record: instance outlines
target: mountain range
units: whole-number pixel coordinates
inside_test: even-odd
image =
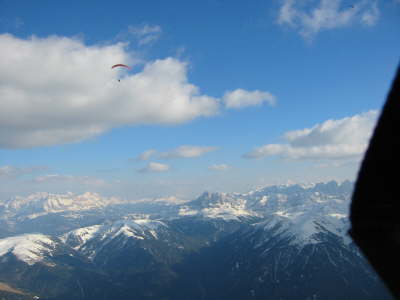
[[[347,234],[349,227],[348,213],[354,183],[348,181],[342,182],[331,181],[325,183],[280,185],[264,187],[247,193],[204,193],[192,201],[183,201],[174,197],[133,201],[122,200],[115,197],[106,198],[94,193],[78,195],[72,193],[62,194],[39,193],[0,201],[0,299],[171,299],[392,299],[385,287]]]

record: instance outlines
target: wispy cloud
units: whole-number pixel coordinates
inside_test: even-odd
[[[225,164],[216,164],[209,166],[208,169],[214,171],[225,171],[231,168],[229,165]]]
[[[198,146],[184,145],[170,151],[160,153],[159,157],[162,158],[166,159],[173,158],[192,158],[201,156],[209,152],[210,152],[214,151],[218,149],[218,147],[210,146]]]
[[[371,111],[338,120],[328,120],[321,124],[318,124],[310,128],[288,132],[283,136],[287,143],[283,144],[269,144],[256,148],[243,156],[246,158],[258,158],[276,155],[283,158],[300,160],[303,159],[311,159],[315,160],[322,159],[341,159],[358,158],[363,154],[366,149],[378,116],[378,111]]]
[[[143,173],[157,173],[166,172],[170,170],[170,166],[169,165],[155,162],[150,162],[147,166],[143,168],[138,170],[138,172]]]
[[[152,157],[157,153],[157,150],[152,149],[148,149],[150,150],[147,150],[140,154],[136,157],[136,160],[143,161],[148,160]]]
[[[373,2],[370,7],[370,8],[362,12],[361,16],[361,20],[365,25],[372,26],[376,24],[380,16],[380,12],[378,7],[377,2]]]
[[[88,176],[75,176],[71,175],[51,174],[46,174],[48,175],[39,176],[35,177],[32,181],[35,183],[41,183],[39,184],[46,183],[75,183],[84,185],[95,186],[101,186],[106,184],[106,181],[102,179],[97,178]]]
[[[47,170],[48,168],[44,166],[24,167],[24,168],[7,165],[3,166],[0,166],[0,178],[10,179],[14,179],[19,177],[41,171]]]
[[[128,27],[128,31],[129,33],[134,35],[138,40],[138,42],[139,46],[146,45],[153,43],[159,39],[162,33],[162,28],[158,25],[154,25],[145,24],[141,25],[131,26]]]
[[[235,90],[226,92],[222,98],[222,100],[227,108],[233,108],[237,109],[249,106],[259,106],[266,103],[273,106],[276,102],[276,97],[273,95],[271,93],[257,90],[253,91],[249,91],[242,89],[237,89]]]
[[[314,5],[315,1],[305,0],[307,1],[295,0],[283,0],[279,11],[278,20],[278,24],[287,26],[299,32],[306,40],[311,40],[321,31],[344,27],[359,23],[364,25],[371,26],[375,24],[378,20],[380,15],[377,0],[360,0],[349,3],[341,0],[319,0],[318,5]]]

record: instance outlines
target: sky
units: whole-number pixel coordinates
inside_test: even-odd
[[[64,193],[92,192],[129,199],[161,197],[193,198],[204,191],[245,192],[260,186],[285,183],[354,180],[399,62],[400,44],[400,0],[279,0],[131,1],[49,1],[0,0],[0,199],[39,192]],[[119,63],[128,65],[131,69],[110,67]]]

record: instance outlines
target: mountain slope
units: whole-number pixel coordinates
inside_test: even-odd
[[[285,185],[266,187],[245,194],[233,193],[205,193],[190,202],[175,201],[171,202],[109,203],[90,206],[86,204],[75,210],[77,203],[66,206],[54,206],[43,215],[37,216],[32,203],[3,208],[2,221],[9,226],[9,231],[29,232],[0,239],[0,281],[46,299],[163,299],[167,300],[206,299],[392,299],[347,234],[349,224],[348,215],[352,186],[350,182],[337,183],[333,182],[305,185]],[[37,228],[52,234],[31,233]]]

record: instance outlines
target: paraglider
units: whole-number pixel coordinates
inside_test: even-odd
[[[124,64],[116,64],[111,67],[112,69],[118,67],[123,67],[129,69],[130,69],[132,68]]]
[[[132,68],[124,64],[116,64],[112,66],[111,69],[113,69],[119,67],[125,68],[130,70]],[[118,79],[118,82],[120,82],[120,79]]]

